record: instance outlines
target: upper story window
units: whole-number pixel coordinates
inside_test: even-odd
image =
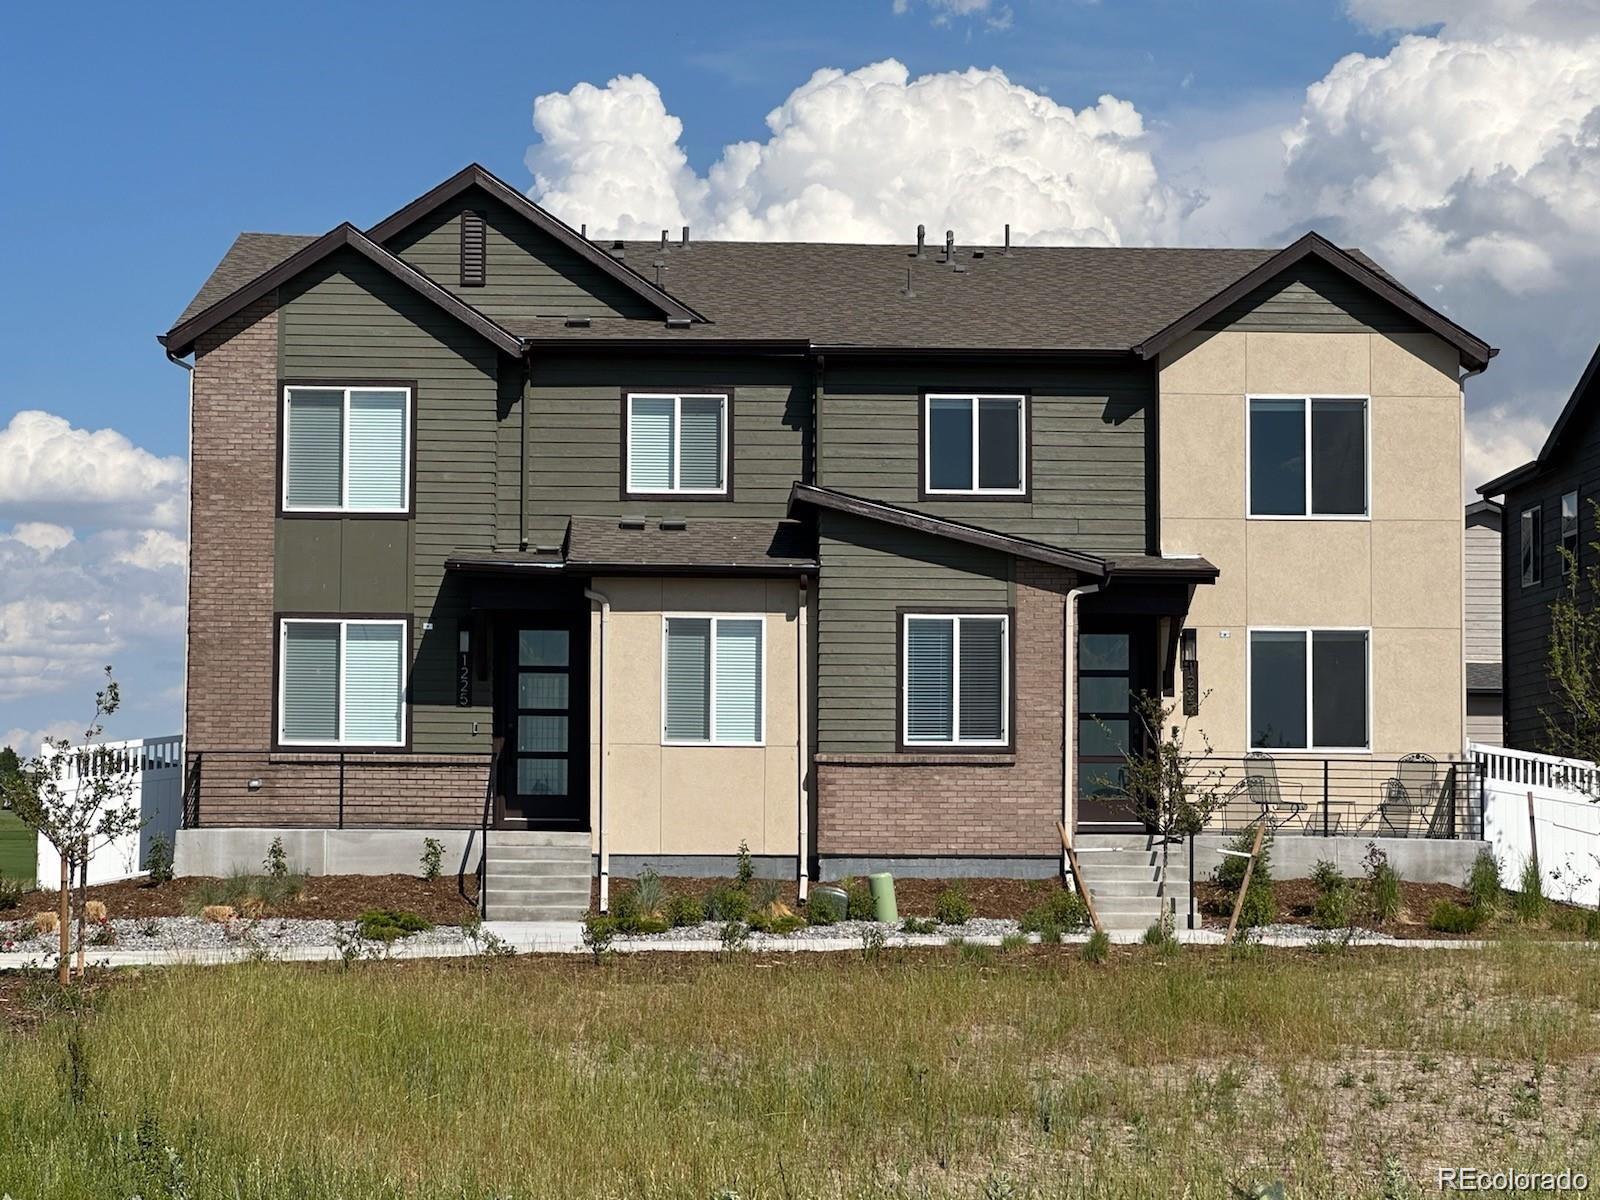
[[[1519,547],[1522,587],[1537,585],[1542,579],[1541,543],[1542,539],[1542,510],[1538,505],[1521,511],[1519,526]]]
[[[1363,398],[1256,397],[1249,399],[1248,508],[1250,516],[1363,518],[1368,512],[1367,400]]]
[[[1563,494],[1561,501],[1561,522],[1560,531],[1562,555],[1561,560],[1561,574],[1567,576],[1578,563],[1579,549],[1579,492],[1574,490]]]
[[[924,434],[923,491],[929,495],[1023,495],[1026,490],[1027,415],[1024,395],[930,394],[924,397]]]
[[[744,616],[664,616],[663,744],[761,745],[764,737],[764,619],[760,614]]]
[[[726,495],[728,491],[728,426],[729,397],[725,394],[658,393],[632,393],[626,397],[626,491],[631,494]]]
[[[1368,694],[1369,632],[1364,629],[1256,629],[1249,631],[1249,743],[1253,748],[1352,750],[1369,748]]]
[[[1009,618],[1002,614],[907,614],[902,622],[902,742],[906,745],[978,747],[1007,745],[1009,736]]]
[[[331,745],[398,746],[404,744],[405,620],[290,619],[280,622],[278,742],[282,745]]]
[[[410,411],[411,389],[402,387],[366,386],[295,386],[285,387],[283,451],[283,510],[292,512],[405,513],[409,508]]]

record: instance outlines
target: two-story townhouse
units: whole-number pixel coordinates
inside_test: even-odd
[[[408,869],[426,833],[472,862],[486,826],[492,912],[581,912],[591,871],[610,872],[723,873],[746,844],[763,873],[834,876],[873,865],[950,875],[1057,871],[1057,821],[1089,831],[1131,827],[1106,790],[1135,731],[1129,697],[1197,681],[1206,736],[1221,754],[1458,754],[1462,745],[1461,381],[1493,352],[1363,259],[1312,235],[1273,251],[927,245],[883,246],[590,240],[474,166],[364,232],[345,224],[320,238],[242,234],[162,343],[177,360],[192,355],[192,531],[186,732],[190,771],[179,868],[197,872],[253,859],[278,835],[308,870]]]
[[[1600,404],[1600,348],[1596,348],[1535,459],[1481,485],[1477,490],[1486,499],[1500,498],[1506,529],[1501,541],[1504,744],[1515,749],[1543,752],[1552,749],[1548,723],[1564,719],[1563,706],[1550,686],[1549,663],[1552,602],[1571,588],[1585,610],[1596,602],[1590,582],[1594,544],[1599,537],[1594,504],[1600,497],[1600,423],[1594,419]]]

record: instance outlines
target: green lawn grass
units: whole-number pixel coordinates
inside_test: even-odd
[[[36,863],[36,835],[30,830],[12,813],[0,810],[0,875],[8,879],[21,879],[31,884],[35,877]]]
[[[1590,1114],[1600,1071],[1600,976],[1592,949],[1513,943],[1482,951],[1243,952],[1118,948],[1106,965],[1086,965],[1072,947],[983,956],[946,952],[883,955],[586,959],[246,966],[152,971],[104,990],[90,1010],[1,1035],[1,1194],[32,1197],[463,1197],[812,1198],[1235,1197],[1282,1178],[1293,1197],[1432,1195],[1438,1163],[1600,1172],[1600,1126]],[[11,991],[12,1007],[38,1000]]]

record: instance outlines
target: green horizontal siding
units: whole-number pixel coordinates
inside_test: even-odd
[[[1323,262],[1302,262],[1247,295],[1201,327],[1208,330],[1233,330],[1255,332],[1406,332],[1421,329],[1417,322]]]
[[[471,190],[434,211],[388,242],[390,249],[493,319],[522,321],[540,317],[641,318],[661,320],[660,312],[578,253],[539,230],[500,201]],[[460,287],[460,213],[470,209],[485,214],[486,273],[484,287]]]
[[[526,469],[526,521],[530,545],[558,545],[570,516],[666,515],[777,520],[785,515],[790,488],[801,477],[809,451],[810,377],[800,366],[758,362],[729,363],[585,358],[536,362],[524,399],[528,407],[525,454],[518,462],[521,409],[509,413],[497,447],[501,472],[502,537],[511,542],[509,525],[516,517],[515,483],[519,469]],[[646,501],[623,501],[623,393],[632,390],[731,388],[733,392],[732,499],[656,497]]]
[[[356,581],[363,572],[385,569],[399,528],[409,526],[402,540],[410,559],[408,587],[399,600],[414,613],[415,654],[410,689],[414,748],[426,752],[487,752],[491,714],[486,693],[469,709],[454,708],[457,624],[470,614],[457,581],[445,579],[444,559],[459,551],[489,551],[496,545],[497,487],[497,380],[502,371],[514,374],[517,368],[477,334],[348,250],[297,281],[293,291],[286,289],[280,315],[280,366],[285,377],[413,380],[416,384],[414,519],[409,522],[379,521],[310,522],[287,519],[279,524],[345,526],[334,546],[332,530],[320,535],[300,529],[279,540],[276,582],[280,608],[328,586],[320,581],[330,576],[340,581],[339,607],[354,611],[361,606],[344,598],[394,595],[380,580]],[[480,736],[471,735],[472,723],[480,722]]]
[[[966,605],[988,609],[1012,604],[1011,561],[1008,555],[825,511],[819,515],[821,569],[818,576],[816,690],[818,713],[817,751],[821,753],[889,753],[895,750],[897,731],[897,610],[922,606],[938,608]]]
[[[1143,553],[1147,544],[1147,416],[1156,390],[1150,367],[1047,365],[1032,367],[984,368],[941,365],[936,366],[830,367],[826,376],[820,436],[820,482],[826,487],[1092,553]],[[925,390],[1023,391],[1030,394],[1030,496],[1028,500],[919,500],[919,407]]]

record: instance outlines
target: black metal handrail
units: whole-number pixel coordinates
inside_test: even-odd
[[[181,828],[188,829],[200,828],[200,789],[203,752],[196,752],[191,757],[185,779],[180,818]]]
[[[487,836],[492,820],[492,812],[499,761],[504,739],[498,735],[492,738],[489,769],[486,783],[479,842],[478,890],[477,901],[480,916],[487,917]]]

